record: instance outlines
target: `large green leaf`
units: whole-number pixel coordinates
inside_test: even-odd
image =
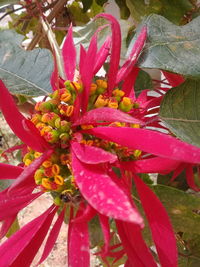
[[[142,24],[138,28],[137,34],[134,37],[129,46],[128,53],[129,53],[142,26],[146,25],[148,29],[148,38],[144,49],[142,54],[139,59],[138,65],[143,68],[153,68],[160,69],[195,77],[200,77],[200,35],[199,31],[200,25],[200,16],[195,19],[191,22],[186,25],[182,26],[177,26],[173,24],[163,17],[155,14],[153,14],[146,18]]]
[[[23,36],[20,35],[10,30],[5,30],[0,32],[0,79],[2,79],[10,91],[10,92],[14,94],[18,94],[28,96],[38,96],[45,95],[51,91],[50,78],[53,68],[53,60],[51,55],[49,51],[45,49],[36,49],[32,51],[27,51],[23,50],[20,46]]]
[[[128,6],[132,16],[135,20],[140,21],[146,15],[153,13],[159,14],[164,16],[172,22],[178,24],[179,24],[184,15],[189,11],[191,11],[194,6],[193,5],[190,0],[151,0],[147,1],[143,0],[126,0],[127,6]]]
[[[189,79],[179,86],[168,91],[164,98],[160,108],[160,112],[159,114],[161,119],[168,128],[177,136],[181,139],[196,146],[200,146],[200,80],[191,80]]]
[[[192,195],[180,190],[170,187],[161,185],[158,185],[154,186],[150,186],[159,198],[165,207],[169,215],[173,225],[175,231],[179,232],[183,232],[192,234],[193,233],[200,234],[200,227],[199,229],[200,221],[200,215],[196,211],[200,210],[200,197]]]

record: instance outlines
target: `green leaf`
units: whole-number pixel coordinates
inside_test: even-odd
[[[159,114],[161,119],[166,126],[178,137],[182,140],[197,146],[200,146],[200,80],[191,80],[189,79],[179,86],[168,91],[165,96],[161,105]]]
[[[186,25],[182,26],[177,26],[173,24],[163,17],[155,14],[153,14],[146,18],[142,24],[138,28],[137,34],[134,37],[129,46],[128,53],[130,53],[131,49],[138,34],[142,27],[146,24],[148,31],[148,38],[142,54],[139,59],[138,63],[139,67],[144,68],[153,68],[160,69],[182,74],[187,76],[200,77],[200,36],[199,32],[200,24],[200,16],[195,19],[191,22]]]
[[[81,1],[83,5],[83,12],[87,12],[90,7],[92,6],[93,0],[81,0]]]
[[[20,1],[18,0],[1,0],[0,2],[0,6],[8,5],[17,3],[18,2]]]
[[[5,30],[0,32],[0,79],[2,79],[10,91],[10,92],[14,94],[18,94],[28,96],[38,96],[45,95],[51,92],[50,78],[53,68],[53,60],[51,54],[48,50],[44,49],[35,49],[32,51],[27,51],[23,50],[20,46],[23,36],[17,34],[13,31],[9,30]]]
[[[143,70],[140,70],[135,83],[134,88],[136,92],[137,96],[142,90],[147,89],[153,89],[153,86],[151,77],[148,73]]]
[[[143,18],[143,17],[152,13],[154,13],[162,15],[174,23],[179,24],[184,17],[185,14],[190,11],[194,8],[194,5],[188,0],[151,0],[147,1],[143,0],[126,0],[126,3],[131,13],[131,15],[136,21],[140,22]]]
[[[9,229],[6,235],[7,238],[11,237],[14,233],[20,229],[19,223],[17,217]]]
[[[200,215],[195,211],[200,210],[200,199],[198,195],[192,195],[183,191],[174,188],[161,185],[158,185],[154,186],[150,186],[162,202],[168,213],[172,222],[174,229],[178,232],[193,233],[200,234],[200,227],[199,229],[200,221]]]
[[[129,9],[126,4],[126,1],[122,0],[115,0],[115,2],[116,2],[118,6],[120,11],[120,15],[121,19],[128,19],[130,15],[130,13]]]

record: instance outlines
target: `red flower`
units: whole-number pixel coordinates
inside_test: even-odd
[[[56,211],[60,210],[60,215],[50,231],[40,263],[48,256],[56,240],[63,221],[66,207],[70,209],[68,241],[68,260],[69,266],[89,266],[89,245],[88,222],[95,216],[99,217],[105,243],[100,254],[105,261],[107,256],[118,259],[126,254],[128,258],[126,266],[158,266],[142,237],[143,220],[132,200],[130,174],[135,184],[147,217],[160,261],[162,266],[177,266],[176,243],[171,225],[166,212],[159,200],[148,187],[135,173],[146,170],[160,171],[164,172],[176,169],[180,162],[186,162],[193,164],[200,162],[200,149],[180,141],[166,134],[151,130],[145,128],[148,109],[157,99],[149,99],[145,91],[137,100],[132,89],[135,79],[130,76],[137,72],[135,65],[145,42],[147,30],[143,28],[128,59],[119,70],[121,36],[119,24],[111,15],[103,14],[96,16],[106,18],[110,22],[112,31],[112,39],[108,38],[99,50],[97,50],[97,35],[101,28],[94,34],[87,52],[82,46],[79,63],[80,77],[75,80],[76,54],[70,27],[63,49],[64,64],[66,77],[57,78],[57,68],[53,73],[51,81],[54,90],[49,99],[36,104],[34,113],[29,120],[19,113],[12,98],[3,83],[0,81],[0,107],[8,123],[17,136],[27,145],[27,152],[23,157],[24,167],[1,164],[1,179],[15,179],[12,185],[0,194],[0,218],[3,223],[1,230],[1,236],[5,235],[18,212],[36,198],[46,192],[51,193],[54,203],[48,210],[25,226],[6,241],[0,248],[0,262],[2,266],[29,266],[48,232]],[[122,245],[122,249],[116,252],[114,247],[110,245],[111,236],[109,226],[109,218],[115,219],[118,232]],[[98,79],[94,76],[111,52],[108,79]],[[113,171],[114,167],[121,170],[119,178]],[[38,193],[32,192],[35,188],[39,189]],[[122,82],[122,89],[117,88]],[[145,154],[148,159],[141,159]]]

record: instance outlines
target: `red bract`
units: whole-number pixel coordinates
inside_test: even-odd
[[[104,238],[105,244],[99,254],[106,263],[106,257],[113,257],[115,262],[126,254],[128,258],[125,266],[140,266],[153,267],[157,264],[142,237],[143,220],[132,200],[132,181],[135,184],[150,226],[160,262],[162,266],[177,266],[177,256],[174,233],[165,210],[159,200],[143,181],[135,174],[143,172],[156,172],[165,173],[178,169],[183,162],[190,164],[197,164],[200,160],[200,149],[180,141],[168,135],[144,128],[148,125],[154,126],[155,116],[151,117],[152,123],[147,120],[149,109],[159,105],[161,98],[149,97],[146,90],[136,99],[133,88],[138,71],[135,65],[147,38],[147,29],[143,28],[126,62],[119,68],[121,37],[119,23],[109,14],[100,14],[96,18],[103,17],[111,23],[112,36],[107,38],[101,48],[97,50],[97,36],[102,27],[94,34],[87,51],[81,46],[79,66],[80,73],[79,77],[75,78],[76,51],[74,46],[71,26],[63,48],[64,65],[67,81],[58,78],[56,66],[51,79],[53,93],[49,95],[50,99],[37,103],[34,112],[29,119],[24,118],[17,109],[2,81],[0,85],[0,107],[8,123],[17,136],[25,143],[27,152],[23,159],[23,168],[4,164],[0,165],[1,174],[0,179],[15,179],[14,183],[0,194],[0,204],[2,225],[1,236],[5,235],[18,212],[41,194],[48,192],[52,195],[54,203],[48,210],[25,226],[11,237],[0,247],[1,263],[5,266],[29,266],[47,234],[49,228],[57,210],[61,213],[49,233],[39,265],[45,260],[53,247],[63,222],[66,208],[70,212],[69,221],[68,246],[68,266],[89,266],[90,258],[88,224],[94,217],[98,215]],[[115,220],[121,243],[114,246],[110,244],[112,239],[109,223],[110,218]],[[111,52],[108,76],[108,81],[94,76],[104,63]],[[34,189],[38,189],[39,193],[34,193]],[[118,169],[118,176],[113,172]],[[121,246],[121,250],[113,251]],[[188,173],[192,170],[188,166]]]

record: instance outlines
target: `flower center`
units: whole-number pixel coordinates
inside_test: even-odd
[[[71,127],[71,119],[74,113],[74,104],[77,96],[83,90],[81,82],[77,82],[65,81],[65,88],[59,89],[50,94],[48,99],[37,103],[35,107],[35,111],[31,118],[31,120],[44,138],[49,143],[54,147],[54,152],[49,159],[46,160],[35,173],[34,176],[35,182],[41,190],[51,192],[52,195],[56,204],[60,205],[64,202],[71,202],[75,203],[81,200],[80,192],[77,187],[72,173],[71,162],[71,157],[69,148],[70,142],[76,135],[77,130],[83,130],[92,128],[94,125],[82,125],[78,127]],[[124,96],[124,92],[118,88],[113,90],[111,98],[106,95],[107,83],[105,80],[97,80],[91,84],[88,110],[89,110],[101,107],[108,107],[121,110],[124,112],[128,112],[132,109],[137,107],[130,98]],[[140,157],[141,151],[128,149],[111,142],[99,139],[86,134],[81,134],[82,138],[81,143],[93,146],[99,147],[105,150],[118,155],[118,157],[125,160],[129,158],[133,159]],[[42,154],[29,148],[28,152],[23,159],[25,166],[29,165]],[[115,122],[107,125],[110,126],[121,127],[128,126],[123,123]],[[129,127],[138,127],[138,125],[128,125]]]

